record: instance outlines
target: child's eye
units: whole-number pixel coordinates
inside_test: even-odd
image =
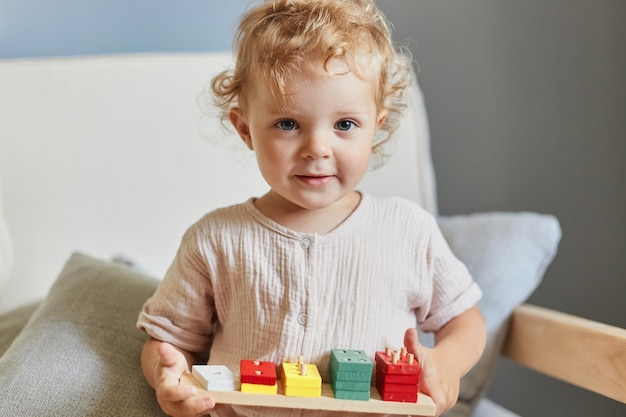
[[[288,130],[286,131],[297,129],[298,127],[297,123],[293,120],[282,120],[276,123],[276,127],[282,130]]]
[[[338,122],[337,122],[335,126],[336,129],[340,131],[351,131],[354,127],[355,129],[356,125],[353,121],[349,120],[342,120]]]

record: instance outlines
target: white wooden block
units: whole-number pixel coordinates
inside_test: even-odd
[[[239,381],[227,367],[223,365],[192,365],[192,374],[204,388],[210,391],[234,391],[239,390]]]

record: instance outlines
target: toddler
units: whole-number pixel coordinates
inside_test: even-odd
[[[165,412],[174,416],[241,416],[286,415],[321,416],[323,412],[221,405],[217,408],[207,392],[178,384],[182,374],[208,353],[208,363],[225,365],[238,374],[240,359],[257,359],[282,364],[301,355],[318,366],[326,382],[331,348],[361,349],[371,354],[388,346],[405,345],[423,364],[421,390],[433,398],[441,414],[457,401],[460,378],[473,366],[482,353],[485,341],[484,325],[476,304],[482,294],[463,264],[452,255],[433,217],[414,203],[397,197],[376,198],[356,190],[369,167],[382,159],[384,146],[398,125],[404,107],[403,94],[410,80],[409,62],[394,50],[386,21],[371,0],[273,0],[252,8],[242,18],[236,40],[235,69],[218,74],[212,84],[215,101],[248,148],[254,152],[262,175],[271,188],[265,195],[208,213],[186,231],[177,254],[158,290],[145,304],[136,325],[150,336],[142,351],[142,367],[147,380],[156,390],[157,400]],[[436,334],[435,348],[426,348],[418,342],[416,327]]]

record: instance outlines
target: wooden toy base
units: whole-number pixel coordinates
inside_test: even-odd
[[[380,414],[399,414],[415,416],[434,416],[436,409],[435,404],[429,396],[420,393],[416,403],[407,403],[382,401],[376,388],[372,387],[369,401],[335,399],[330,384],[323,383],[321,397],[312,398],[285,396],[282,384],[278,382],[278,395],[243,393],[239,391],[210,391],[212,397],[217,403],[282,408],[291,408],[317,410],[340,411]],[[185,373],[181,379],[181,385],[194,385],[200,389],[204,389],[190,373]]]

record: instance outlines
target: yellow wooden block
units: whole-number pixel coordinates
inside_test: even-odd
[[[320,389],[322,382],[322,378],[316,365],[312,364],[305,364],[306,371],[306,375],[301,375],[297,363],[283,363],[281,376],[282,376],[283,385],[287,390],[287,387],[294,387],[313,388]]]
[[[241,392],[248,393],[271,394],[277,394],[278,388],[278,384],[270,385],[257,384],[245,383],[241,383]]]
[[[321,397],[322,390],[321,386],[316,388],[309,387],[289,386],[284,386],[284,392],[286,396],[307,397]]]

